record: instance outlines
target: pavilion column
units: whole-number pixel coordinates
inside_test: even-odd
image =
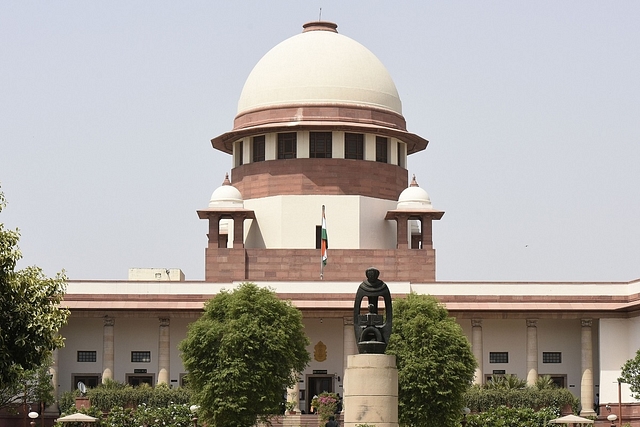
[[[103,362],[102,383],[104,383],[108,380],[114,380],[114,360],[115,356],[114,347],[114,327],[115,319],[111,317],[104,317],[103,336]]]
[[[433,249],[432,228],[433,225],[431,217],[427,215],[422,215],[421,220],[421,229],[422,237],[421,235],[422,243],[422,249]]]
[[[408,249],[409,247],[408,223],[409,215],[407,214],[398,214],[396,218],[397,226],[397,249]]]
[[[220,215],[218,214],[209,213],[208,216],[209,223],[208,242],[209,243],[208,248],[219,248],[219,227]]]
[[[527,376],[527,386],[534,386],[538,378],[538,351],[537,328],[538,319],[526,319],[527,331],[527,346],[526,350]]]
[[[232,219],[233,219],[234,229],[234,233],[233,248],[236,249],[244,248],[243,240],[244,236],[244,215],[234,215]]]
[[[158,377],[157,384],[170,384],[170,318],[159,318],[159,340],[158,363]]]
[[[593,408],[594,404],[593,381],[593,364],[592,331],[592,319],[581,319],[581,366],[582,370],[581,381],[581,404],[582,408],[580,412],[580,416],[594,416],[595,412]]]
[[[484,376],[483,371],[483,344],[482,323],[482,319],[471,319],[472,327],[472,348],[473,354],[478,364],[475,371],[474,384],[482,385]]]

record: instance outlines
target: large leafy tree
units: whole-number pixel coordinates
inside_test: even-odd
[[[405,426],[446,427],[459,425],[461,420],[461,411],[464,406],[464,394],[473,380],[476,364],[469,342],[459,325],[448,314],[447,310],[432,296],[411,293],[406,299],[395,299],[393,306],[394,319],[392,333],[386,353],[396,355],[399,379],[399,424]]]
[[[54,388],[50,376],[49,367],[52,361],[48,359],[45,364],[33,370],[25,370],[20,373],[18,380],[8,384],[4,384],[0,389],[0,409],[14,406],[18,404],[41,403],[47,406],[54,402]]]
[[[271,417],[282,413],[285,390],[297,381],[297,373],[304,370],[310,359],[306,346],[309,342],[304,330],[301,313],[290,302],[279,300],[273,291],[245,282],[233,291],[223,291],[205,304],[203,316],[189,326],[187,336],[180,346],[184,364],[188,372],[187,380],[195,395],[195,399],[200,407],[198,417],[211,427],[230,426],[253,426],[257,420],[266,421]]]
[[[66,279],[63,273],[58,273],[55,278],[47,278],[39,267],[33,266],[20,270],[16,270],[16,263],[22,257],[18,247],[19,231],[5,229],[4,224],[0,222],[0,388],[4,388],[21,379],[24,371],[36,370],[46,362],[54,350],[63,345],[63,338],[56,333],[66,322],[69,312],[60,306],[65,291]],[[6,205],[4,195],[0,191],[0,213]]]
[[[640,399],[640,348],[636,353],[635,357],[631,359],[627,360],[622,368],[621,375],[618,381],[624,383],[629,384],[632,395],[635,399]]]

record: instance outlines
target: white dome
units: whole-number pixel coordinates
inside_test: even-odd
[[[212,193],[209,205],[210,208],[243,208],[244,205],[242,196],[239,190],[230,184],[227,177],[223,185],[219,187]]]
[[[245,82],[238,104],[238,114],[271,106],[322,104],[332,104],[366,106],[389,110],[401,115],[401,102],[394,83],[389,73],[377,57],[366,48],[357,42],[336,32],[334,23],[316,22],[305,25],[305,31],[282,42],[269,51],[256,65]]]
[[[422,210],[427,209],[432,209],[431,199],[426,191],[418,186],[414,175],[411,185],[403,191],[398,198],[397,209],[418,209]]]

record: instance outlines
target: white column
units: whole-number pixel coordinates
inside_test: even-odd
[[[471,319],[472,327],[472,348],[473,354],[478,364],[475,371],[474,384],[482,385],[484,376],[483,371],[483,346],[482,323],[482,319]]]
[[[594,404],[593,381],[593,367],[592,344],[592,319],[581,319],[581,366],[582,370],[581,385],[581,402],[582,408],[580,412],[580,416],[591,416],[595,415],[595,411],[593,409]]]
[[[158,384],[170,384],[170,318],[159,318],[160,325],[159,326],[159,340],[158,363]]]
[[[526,365],[527,373],[527,385],[532,386],[536,383],[538,376],[538,360],[537,325],[537,319],[526,319],[527,331],[527,340],[526,359],[527,367]]]
[[[52,352],[52,364],[49,369],[49,373],[50,373],[53,390],[54,401],[58,401],[59,394],[58,367],[59,360],[58,357],[58,348]]]
[[[111,317],[104,317],[103,338],[103,365],[102,380],[103,384],[107,380],[113,380],[114,378],[113,374],[114,368],[114,327],[115,319]]]
[[[353,323],[353,317],[343,317],[343,367],[342,378],[344,378],[344,370],[346,369],[347,365],[348,356],[358,354],[357,345],[355,339],[355,335]]]
[[[287,392],[286,401],[295,403],[293,411],[297,414],[301,413],[300,412],[299,401],[300,390],[299,383],[299,374],[294,372],[295,378],[296,376],[296,381],[293,387],[287,388]],[[285,411],[285,414],[288,414],[288,411]]]

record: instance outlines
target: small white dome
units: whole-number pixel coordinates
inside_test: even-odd
[[[239,190],[231,185],[227,174],[222,185],[213,192],[209,203],[209,207],[214,208],[243,208],[243,199]]]
[[[414,175],[411,185],[403,191],[398,198],[397,209],[432,209],[431,199],[426,191],[418,186]]]
[[[246,81],[238,105],[238,114],[255,109],[280,106],[326,104],[368,106],[392,111],[398,114],[402,114],[401,103],[396,87],[387,70],[378,58],[361,44],[347,37],[337,33],[335,24],[323,22],[305,24],[305,31],[282,42],[269,51],[256,65]]]

